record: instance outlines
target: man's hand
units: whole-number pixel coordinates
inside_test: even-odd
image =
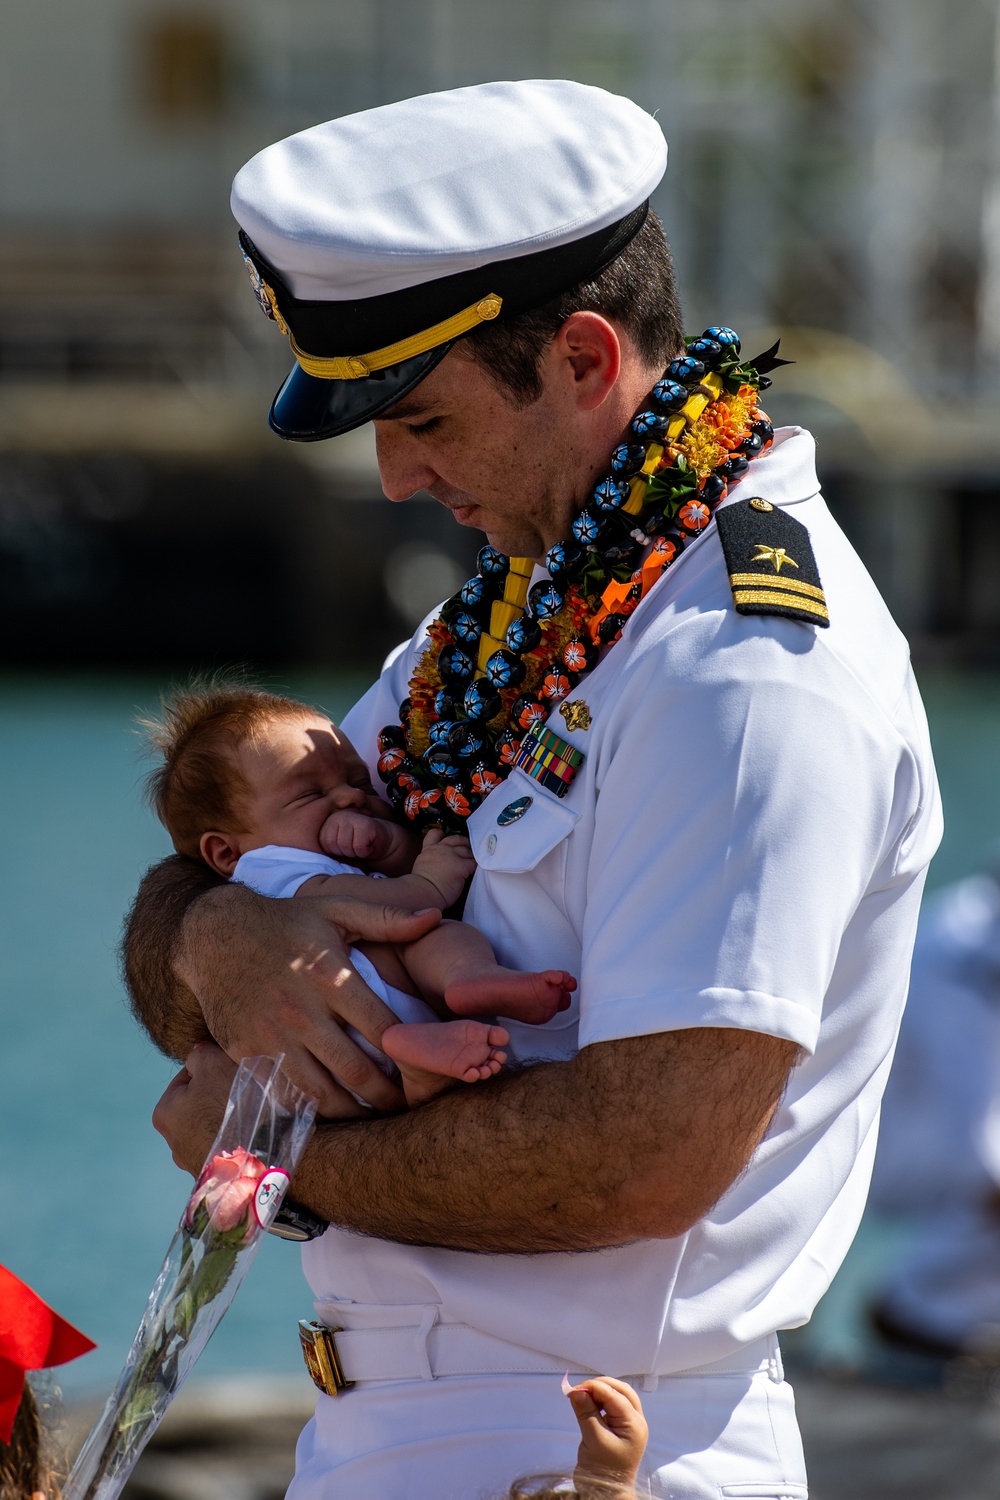
[[[380,1111],[403,1109],[403,1094],[344,1031],[351,1025],[376,1047],[387,1026],[398,1024],[398,1018],[361,980],[349,962],[348,947],[360,939],[385,942],[412,942],[440,922],[439,911],[409,913],[349,898],[324,897],[291,901],[263,898],[235,883],[208,892],[187,909],[174,962],[176,974],[197,999],[212,1036],[235,1063],[248,1056],[285,1054],[284,1069],[303,1090],[317,1099],[319,1114],[330,1119],[367,1115],[348,1089]]]
[[[171,1149],[175,1164],[197,1178],[218,1132],[236,1069],[235,1065],[222,1049],[212,1043],[200,1043],[193,1049],[181,1071],[172,1079],[155,1107],[152,1118],[153,1126],[166,1140]]]
[[[444,909],[450,907],[460,898],[466,882],[475,872],[476,864],[469,839],[461,835],[444,835],[440,829],[434,827],[425,834],[421,851],[414,861],[412,873],[430,882],[441,894]]]

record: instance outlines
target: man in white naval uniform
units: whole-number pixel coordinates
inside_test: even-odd
[[[742,614],[715,520],[681,552],[572,695],[587,711],[552,721],[585,758],[564,798],[515,769],[468,820],[478,867],[466,910],[508,965],[565,967],[580,977],[573,1007],[543,1028],[508,1026],[519,1069],[491,1083],[451,1092],[417,1111],[361,1120],[339,1083],[390,1109],[393,1090],[340,1030],[349,1021],[374,1041],[389,1020],[345,962],[346,940],[417,935],[423,920],[346,902],[269,902],[237,887],[216,888],[185,861],[168,861],[148,875],[134,910],[125,955],[135,1009],[163,1048],[180,1056],[201,1036],[154,1117],[180,1164],[196,1171],[216,1125],[235,1057],[280,1049],[327,1114],[293,1186],[296,1200],[332,1226],[303,1252],[319,1319],[333,1329],[350,1390],[323,1397],[299,1445],[293,1500],[467,1497],[504,1489],[516,1472],[572,1469],[573,1442],[558,1373],[597,1370],[636,1381],[651,1426],[646,1476],[656,1496],[806,1497],[806,1482],[790,1387],[783,1380],[775,1330],[804,1323],[842,1260],[863,1211],[880,1103],[899,1023],[924,871],[940,835],[936,782],[906,644],[820,496],[810,436],[785,428],[722,503],[753,525],[748,501],[799,536],[790,567],[815,559],[828,628],[777,613]],[[584,245],[597,220],[631,214],[663,169],[649,117],[595,89],[539,83],[459,91],[330,124],[260,154],[233,196],[260,281],[290,329],[299,371],[275,401],[271,424],[285,435],[314,437],[374,418],[384,490],[395,500],[425,489],[507,554],[541,559],[559,541],[664,364],[584,296],[538,345],[538,398],[517,402],[460,339],[410,377],[398,326],[399,384],[383,392],[342,358],[313,358],[323,274],[352,293],[376,262],[385,300],[402,296],[393,236],[410,243],[425,189],[462,224],[444,273],[463,277],[505,254],[538,242],[538,203]],[[374,770],[377,732],[394,721],[427,636],[422,626],[344,723]],[[343,228],[330,224],[339,191],[379,248],[344,265]],[[587,171],[624,142],[626,161],[647,163],[619,192]],[[363,152],[379,163],[376,214],[359,187]],[[434,286],[432,257],[413,275],[421,296]],[[567,123],[558,174],[545,151]],[[555,203],[556,185],[590,203]],[[393,137],[393,170],[375,147]],[[517,158],[497,168],[495,141]]]

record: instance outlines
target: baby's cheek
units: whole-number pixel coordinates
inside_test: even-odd
[[[376,795],[369,797],[366,812],[372,817],[380,821],[393,823],[397,821],[391,806]]]

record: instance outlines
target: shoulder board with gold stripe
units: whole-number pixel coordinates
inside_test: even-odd
[[[724,553],[736,610],[743,614],[783,616],[824,628],[830,623],[826,601],[807,529],[797,520],[765,499],[755,497],[718,509],[715,517]]]

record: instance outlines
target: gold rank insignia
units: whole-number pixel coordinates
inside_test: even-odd
[[[807,529],[795,518],[771,503],[754,496],[745,502],[722,506],[716,513],[717,530],[722,543],[735,607],[740,614],[783,616],[820,627],[829,626],[830,618],[822,585]]]
[[[773,563],[775,572],[780,573],[782,566],[787,564],[798,569],[799,564],[791,557],[787,553],[785,548],[779,548],[758,544],[758,551],[751,561],[755,563],[761,561],[769,561]]]
[[[564,718],[568,729],[572,731],[580,730],[585,731],[591,727],[592,717],[588,705],[582,700],[570,700],[562,703],[559,708],[560,715]]]

